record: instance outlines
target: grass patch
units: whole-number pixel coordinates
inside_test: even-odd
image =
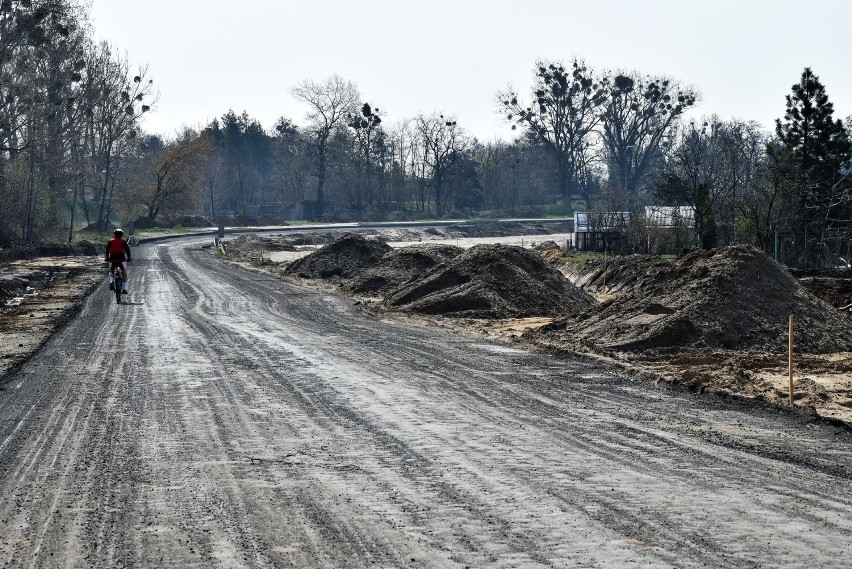
[[[582,268],[589,262],[593,260],[597,261],[603,258],[602,254],[594,252],[585,252],[583,253],[569,253],[559,258],[559,264],[564,265],[569,265]]]
[[[172,227],[168,228],[155,227],[135,232],[136,237],[141,239],[146,237],[159,236],[166,234],[185,234],[197,231],[201,228]]]

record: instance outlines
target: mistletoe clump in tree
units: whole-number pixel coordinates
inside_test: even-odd
[[[382,137],[380,111],[378,107],[373,108],[370,104],[364,102],[359,113],[350,113],[348,117],[348,125],[354,133],[356,158],[354,163],[355,175],[354,190],[350,200],[353,208],[360,210],[367,206],[375,205],[376,192],[374,191],[381,165],[378,160],[382,153]]]
[[[536,66],[533,102],[528,105],[522,102],[515,91],[510,88],[498,94],[499,102],[514,130],[520,125],[534,141],[541,144],[550,151],[555,160],[561,195],[566,196],[584,187],[591,157],[591,137],[601,119],[600,107],[605,103],[608,91],[605,83],[599,81],[583,62],[575,58],[568,68],[558,62],[541,62]]]
[[[603,119],[602,137],[609,163],[611,186],[622,194],[620,208],[635,205],[644,180],[660,156],[660,151],[678,120],[688,109],[696,104],[699,95],[692,89],[682,86],[670,79],[657,77],[643,77],[637,74],[619,74],[605,80],[609,86]]]

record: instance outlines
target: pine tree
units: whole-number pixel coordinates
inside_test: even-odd
[[[792,94],[786,96],[786,110],[784,120],[776,120],[776,133],[780,141],[794,159],[796,166],[791,173],[795,187],[799,188],[797,199],[801,214],[798,239],[801,246],[800,251],[807,263],[823,259],[827,240],[839,230],[849,226],[849,183],[842,171],[849,165],[852,152],[849,134],[841,121],[833,118],[833,105],[829,100],[824,87],[810,68],[805,68],[799,83],[792,86]]]

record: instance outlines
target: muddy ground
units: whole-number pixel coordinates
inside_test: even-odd
[[[842,274],[794,275],[757,250],[743,245],[711,252],[694,252],[674,261],[639,255],[590,260],[569,264],[555,242],[546,245],[531,239],[523,247],[477,244],[469,248],[428,242],[445,238],[439,230],[432,235],[354,234],[323,247],[299,250],[291,238],[240,237],[229,245],[230,260],[260,268],[299,282],[338,290],[373,312],[506,339],[553,352],[597,358],[664,385],[756,398],[786,406],[788,399],[788,317],[795,316],[794,399],[799,410],[852,423],[852,320],[849,310],[852,277]],[[290,249],[292,256],[276,257],[275,250]],[[256,252],[267,251],[261,263]]]

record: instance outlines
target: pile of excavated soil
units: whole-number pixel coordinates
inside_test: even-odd
[[[446,262],[460,255],[465,250],[457,246],[436,244],[419,244],[392,250],[384,255],[377,263],[358,272],[346,286],[347,290],[355,294],[367,294],[384,296],[399,288],[419,279],[439,264]]]
[[[560,246],[556,242],[551,240],[547,240],[533,247],[534,250],[544,253],[550,251],[556,251],[561,252]]]
[[[812,294],[839,309],[844,310],[846,314],[852,316],[852,269],[844,268],[827,268],[815,269],[794,269],[790,272],[799,279],[800,284]]]
[[[384,242],[376,239],[369,239],[354,233],[349,233],[317,251],[295,261],[286,267],[283,274],[308,279],[327,279],[333,277],[349,278],[355,275],[360,271],[376,264],[386,254],[393,249]]]
[[[671,264],[655,255],[634,254],[625,256],[617,256],[606,258],[589,259],[581,265],[569,263],[559,267],[560,271],[575,285],[587,291],[614,293],[624,293],[634,289],[641,284],[642,280],[649,271],[653,274],[658,270],[666,267]]]
[[[852,278],[812,277],[804,277],[798,280],[802,286],[812,294],[830,304],[836,308],[841,309],[848,315],[852,315]]]
[[[452,225],[451,229],[456,235],[468,237],[483,237],[529,235],[544,235],[554,233],[568,233],[573,231],[573,221],[556,224],[545,224],[536,222],[488,221],[480,221],[472,223]]]
[[[797,351],[811,353],[852,351],[852,330],[848,319],[831,306],[815,297],[802,288],[793,276],[761,251],[748,246],[733,246],[724,249],[692,252],[670,264],[652,264],[646,268],[635,287],[601,306],[600,310],[588,312],[580,322],[567,322],[568,334],[582,342],[620,351],[683,347],[739,349],[756,349],[777,353],[787,349],[788,316],[793,314],[796,322],[795,343]]]
[[[540,255],[520,247],[501,245],[477,245],[448,261],[437,266],[416,282],[401,288],[388,295],[387,304],[396,309],[424,314],[469,318],[520,318],[538,316],[558,316],[578,313],[594,305],[593,299],[567,281],[560,273],[545,262]]]
[[[242,235],[231,241],[226,242],[226,250],[227,254],[238,260],[250,261],[259,259],[263,253],[274,251],[294,251],[295,248],[291,242],[273,237],[266,237],[253,234]]]
[[[542,258],[549,263],[556,265],[558,264],[563,255],[562,251],[559,247],[546,249],[541,254]]]

